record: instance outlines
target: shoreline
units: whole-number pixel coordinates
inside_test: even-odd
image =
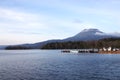
[[[101,51],[97,50],[99,51],[91,50],[86,50],[82,49],[84,50],[63,50],[60,52],[67,53],[92,53],[105,54],[120,54],[120,50],[116,51]]]
[[[100,51],[97,53],[102,54],[120,54],[120,50],[118,51]]]

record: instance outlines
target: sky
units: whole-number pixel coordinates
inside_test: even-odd
[[[84,29],[95,28],[96,28],[104,32],[110,33],[113,32],[120,32],[120,0],[0,0],[0,45],[11,45],[29,43],[34,43],[43,41],[51,39],[63,39],[74,35],[78,33]]]

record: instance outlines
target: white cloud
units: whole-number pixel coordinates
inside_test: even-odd
[[[23,22],[27,20],[31,20],[33,18],[34,20],[34,16],[29,14],[23,13],[18,12],[13,10],[2,8],[0,8],[0,18],[5,18],[9,20],[14,20]]]
[[[33,30],[46,28],[47,27],[45,23],[41,21],[43,20],[44,22],[44,18],[47,18],[45,16],[41,15],[32,14],[25,12],[27,13],[23,12],[17,11],[9,9],[1,8],[0,9],[0,21],[1,19],[0,24],[1,29],[6,30],[19,30],[17,31],[21,30],[25,30],[28,29],[29,30],[33,29]]]
[[[29,4],[30,6],[45,7],[45,8],[47,7],[51,9],[52,8],[61,10],[65,11],[64,10],[77,14],[90,14],[99,15],[103,15],[107,16],[106,15],[115,17],[115,16],[119,17],[118,16],[120,12],[117,8],[117,10],[114,8],[118,7],[119,8],[120,1],[118,0],[105,0],[107,1],[102,0],[98,1],[94,0],[89,1],[87,0],[16,0],[17,3],[25,4]],[[16,18],[20,19],[22,18],[17,17]]]
[[[36,0],[34,1],[30,1],[30,4],[35,6],[35,5],[39,6],[39,5],[43,7],[49,7],[51,9],[58,9],[60,11],[64,11],[68,12],[66,16],[69,16],[69,19],[68,17],[62,18],[63,20],[59,20],[60,16],[59,18],[59,15],[57,16],[58,19],[52,19],[52,21],[53,21],[55,25],[56,23],[62,26],[67,26],[65,27],[69,26],[69,28],[72,28],[74,26],[74,29],[79,28],[79,29],[82,27],[78,26],[80,27],[75,27],[76,26],[78,25],[75,25],[68,20],[71,19],[74,17],[76,18],[76,16],[79,18],[83,17],[82,18],[81,20],[84,19],[83,23],[84,22],[85,22],[83,26],[89,26],[84,28],[89,28],[93,27],[98,23],[97,27],[98,26],[102,26],[100,24],[104,23],[100,20],[103,19],[101,20],[106,20],[106,22],[104,22],[105,26],[104,25],[101,27],[108,27],[106,28],[111,27],[107,24],[114,23],[110,26],[117,24],[119,25],[120,17],[119,18],[120,10],[118,10],[120,6],[119,5],[120,1],[118,0],[113,0],[115,1],[109,0],[106,1],[102,0],[98,1],[94,0],[90,1],[86,0],[73,0],[75,1],[71,0],[46,0],[42,1],[40,0]],[[55,14],[51,15],[52,16],[56,17],[56,16],[53,15]],[[92,17],[93,19],[95,21],[92,21]],[[28,0],[24,1],[27,2],[28,2]],[[89,17],[86,19],[84,18]],[[51,21],[50,25],[52,23]],[[63,15],[62,13],[61,15]],[[72,17],[71,15],[72,13]],[[63,19],[67,19],[65,20]]]

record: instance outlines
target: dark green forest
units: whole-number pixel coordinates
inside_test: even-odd
[[[8,46],[4,49],[9,50],[19,50],[24,49],[22,50],[27,49],[31,49],[33,48],[22,46],[18,45],[16,46]]]
[[[120,48],[120,38],[105,38],[107,39],[102,39],[95,41],[79,41],[75,42],[77,41],[73,42],[69,41],[70,42],[62,42],[50,43],[43,46],[42,49],[84,49],[93,48],[97,48],[110,47],[110,46],[114,48]]]
[[[120,48],[120,38],[104,38],[106,39],[102,39],[94,41],[75,41],[63,42],[59,42],[49,43],[43,46],[41,46],[43,47],[38,49],[84,49],[95,48],[99,48],[97,49],[105,47],[107,48],[108,47],[116,48]],[[27,47],[18,45],[19,46],[9,46],[5,48],[8,50],[13,50],[16,49],[14,50],[19,49],[33,49],[31,47]]]

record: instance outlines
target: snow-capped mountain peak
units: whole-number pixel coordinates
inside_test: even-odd
[[[89,29],[85,29],[80,32],[81,33],[103,33],[103,32],[97,29],[91,28]]]
[[[75,37],[81,37],[93,35],[101,35],[106,34],[101,31],[97,29],[93,29],[89,28],[91,29],[85,29],[81,31],[81,32],[74,36]]]
[[[117,36],[106,33],[103,32],[98,29],[85,29],[81,31],[81,32],[74,36],[66,39],[68,41],[81,41],[94,40],[98,40],[103,38],[116,37],[117,37]]]

